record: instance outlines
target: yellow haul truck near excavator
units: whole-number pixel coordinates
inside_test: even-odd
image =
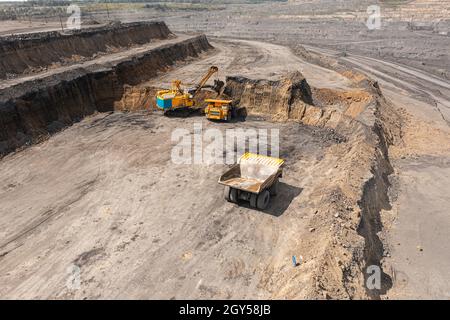
[[[232,100],[209,99],[204,100],[208,104],[204,111],[207,119],[212,120],[220,120],[229,121],[235,117],[235,108],[232,104]]]
[[[161,90],[157,92],[156,97],[156,103],[158,108],[166,112],[172,110],[182,108],[189,108],[194,106],[195,104],[194,98],[200,91],[211,77],[211,76],[218,72],[218,67],[212,65],[196,87],[190,90],[189,89],[185,90],[181,89],[181,80],[176,80],[172,82],[172,88],[168,90]]]

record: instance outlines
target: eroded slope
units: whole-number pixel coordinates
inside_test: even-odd
[[[57,31],[0,37],[0,79],[14,78],[21,75],[39,72],[51,67],[55,68],[59,65],[91,58],[103,53],[120,50],[120,48],[147,43],[151,41],[165,39],[173,35],[163,22],[140,23],[114,24],[95,28],[76,30],[64,34]]]

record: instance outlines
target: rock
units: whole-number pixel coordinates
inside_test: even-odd
[[[276,81],[250,79],[240,76],[228,76],[226,79],[226,86],[223,93],[233,99],[238,106],[246,106],[249,112],[260,113],[269,110],[272,116],[288,117],[289,116],[295,118],[294,114],[299,117],[303,116],[305,112],[304,108],[306,105],[313,106],[313,101],[311,88],[305,78],[299,71],[295,71]],[[294,102],[297,107],[292,109]],[[259,104],[254,102],[259,100]],[[286,110],[290,110],[289,115]]]
[[[314,228],[311,228],[310,227],[309,232],[313,232],[317,229]]]

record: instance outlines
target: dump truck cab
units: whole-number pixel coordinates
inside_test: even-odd
[[[233,118],[235,109],[232,105],[232,100],[210,99],[206,99],[207,106],[205,109],[205,114],[207,119],[214,120],[220,120],[229,121]]]

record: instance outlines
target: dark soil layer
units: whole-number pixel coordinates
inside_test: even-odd
[[[82,29],[65,34],[55,31],[51,32],[35,33],[23,35],[17,35],[0,38],[0,79],[19,75],[34,68],[44,68],[55,63],[61,63],[65,59],[70,58],[75,55],[85,57],[91,57],[96,54],[102,52],[107,52],[110,48],[127,47],[133,45],[145,44],[155,39],[166,39],[172,34],[164,22],[152,22],[150,23],[141,23],[115,24],[97,28]]]

